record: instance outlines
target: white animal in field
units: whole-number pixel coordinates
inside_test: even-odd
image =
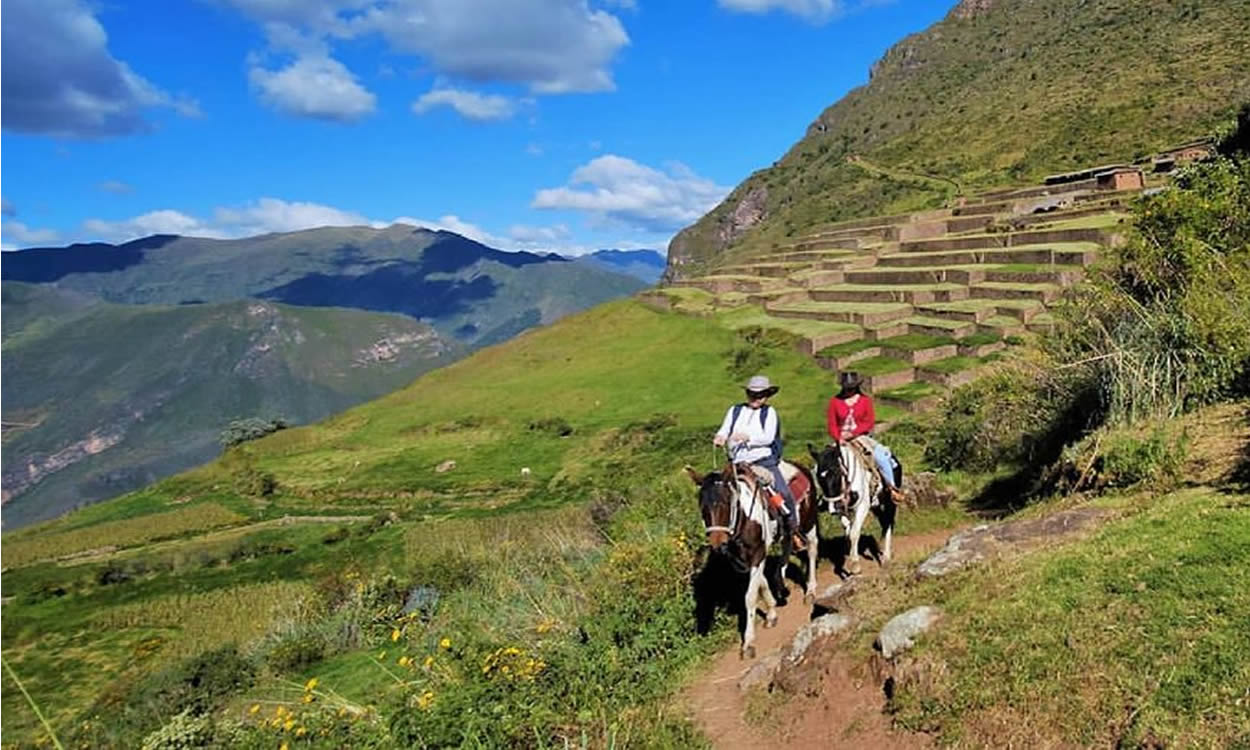
[[[523,467],[519,470],[522,477],[527,477],[531,476],[531,469],[528,467]]]

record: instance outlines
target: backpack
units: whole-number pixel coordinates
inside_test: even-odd
[[[778,424],[774,440],[769,446],[774,459],[780,462],[783,451],[783,442],[780,422],[778,417]],[[736,425],[737,421],[742,409],[748,405],[744,403],[740,403],[733,407],[730,426],[732,430]],[[759,409],[761,423],[761,427],[765,424],[770,408],[768,405],[764,405]]]

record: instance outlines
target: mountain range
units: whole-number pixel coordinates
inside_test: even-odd
[[[395,225],[382,229],[364,227],[326,228],[232,240],[157,235],[121,244],[94,243],[11,252],[3,255],[3,516],[6,529],[56,516],[72,508],[128,491],[213,458],[219,450],[218,435],[230,420],[251,417],[279,417],[291,423],[309,423],[399,388],[426,371],[580,309],[642,289],[646,283],[616,269],[655,271],[659,254],[610,254],[573,260],[554,255],[502,252],[452,233]]]

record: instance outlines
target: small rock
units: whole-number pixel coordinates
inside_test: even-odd
[[[832,635],[849,627],[853,621],[850,616],[837,613],[821,616],[799,630],[794,637],[788,650],[787,659],[791,664],[796,664],[802,660],[811,646],[818,639]]]
[[[456,460],[447,460],[435,466],[435,473],[444,473],[456,468]]]
[[[928,631],[941,617],[941,611],[933,606],[919,606],[894,617],[884,626],[874,645],[887,660],[914,646],[914,638],[920,634]]]
[[[981,560],[984,556],[979,542],[989,529],[989,525],[984,524],[953,535],[944,546],[919,565],[916,572],[916,577],[939,577]]]
[[[955,493],[941,485],[937,474],[930,472],[923,472],[905,478],[903,490],[906,504],[910,506],[931,507],[946,507],[956,498]]]
[[[773,651],[760,658],[738,681],[738,688],[743,691],[759,686],[766,686],[771,683],[781,663],[782,655],[781,651]]]
[[[817,593],[815,597],[816,603],[828,609],[839,609],[845,606],[846,601],[855,591],[855,579],[849,579],[844,581],[833,583]]]

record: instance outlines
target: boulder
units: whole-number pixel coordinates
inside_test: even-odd
[[[914,646],[914,639],[919,635],[929,630],[941,617],[941,612],[937,607],[927,606],[916,607],[894,617],[883,627],[874,645],[886,659],[892,659],[896,655]]]
[[[929,506],[946,507],[956,498],[956,494],[939,483],[938,476],[931,472],[923,472],[904,478],[904,504],[913,507],[925,507]]]

